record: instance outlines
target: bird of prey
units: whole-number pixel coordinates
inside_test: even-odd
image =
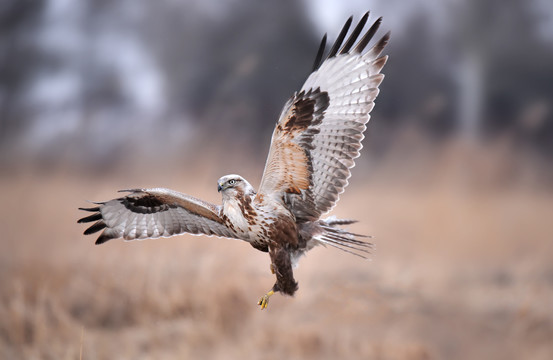
[[[359,235],[347,231],[339,226],[351,224],[354,220],[339,220],[334,217],[320,218],[333,208],[347,185],[354,159],[358,157],[367,123],[384,76],[381,71],[388,58],[380,55],[389,39],[389,31],[367,50],[367,46],[380,26],[382,18],[377,19],[372,26],[363,32],[369,13],[367,12],[346,39],[353,17],[348,19],[332,47],[325,56],[326,34],[323,38],[316,57],[313,70],[300,90],[286,102],[275,127],[260,186],[257,191],[240,175],[225,175],[218,180],[218,190],[222,196],[222,205],[216,205],[172,190],[161,188],[122,190],[128,195],[105,202],[96,202],[94,207],[79,209],[93,213],[79,220],[78,223],[94,223],[83,232],[87,235],[102,231],[95,243],[100,244],[112,239],[138,240],[171,236],[185,233],[210,235],[243,240],[258,250],[269,253],[271,271],[276,277],[276,283],[258,302],[262,310],[267,307],[270,296],[277,292],[291,296],[299,289],[292,272],[299,258],[316,245],[328,245],[364,257],[373,246]]]

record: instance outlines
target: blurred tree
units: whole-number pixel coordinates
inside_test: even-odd
[[[536,12],[536,8],[524,0],[490,0],[484,1],[470,0],[459,4],[451,18],[455,20],[455,34],[458,47],[458,69],[455,73],[459,87],[459,119],[463,135],[469,138],[476,138],[485,133],[494,134],[506,129],[513,128],[524,108],[540,98],[553,98],[553,51],[539,34],[539,27],[542,17]],[[553,121],[553,113],[543,115],[549,118],[543,124]]]
[[[24,130],[29,118],[25,112],[25,106],[24,91],[35,74],[37,66],[42,60],[43,55],[37,46],[36,39],[41,14],[45,4],[45,0],[3,0],[0,4],[0,146],[4,144],[17,133]]]
[[[453,119],[454,103],[452,97],[454,91],[447,56],[447,43],[445,39],[434,32],[429,23],[427,14],[420,12],[410,18],[406,26],[406,33],[414,35],[406,37],[392,39],[389,50],[390,59],[385,71],[386,77],[381,89],[389,95],[378,98],[378,105],[373,116],[386,118],[386,121],[374,126],[394,127],[408,125],[423,129],[428,133],[441,137],[451,132],[455,125]]]
[[[233,135],[235,139],[243,140],[243,144],[258,145],[268,143],[270,132],[287,98],[299,88],[310,72],[310,66],[316,53],[319,34],[314,37],[312,27],[306,19],[304,7],[299,2],[291,0],[263,3],[254,0],[227,2],[219,2],[214,11],[206,13],[201,11],[196,2],[175,4],[164,6],[152,5],[148,11],[156,18],[163,19],[145,31],[148,42],[153,48],[163,72],[169,96],[169,111],[190,113],[195,120],[204,130],[216,134]]]

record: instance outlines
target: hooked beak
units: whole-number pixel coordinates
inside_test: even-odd
[[[224,189],[223,188],[221,184],[218,184],[217,191],[220,192]]]

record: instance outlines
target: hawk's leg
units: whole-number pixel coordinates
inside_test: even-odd
[[[293,295],[298,288],[298,285],[293,276],[292,266],[289,252],[283,247],[277,245],[269,247],[269,252],[271,259],[271,270],[276,276],[277,280],[271,290],[261,298],[258,302],[262,309],[267,307],[270,296],[277,292],[281,292],[287,295]]]

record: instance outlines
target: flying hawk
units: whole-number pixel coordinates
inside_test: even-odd
[[[260,186],[257,191],[240,175],[225,175],[218,180],[218,190],[222,195],[222,205],[216,205],[172,190],[161,188],[121,190],[129,195],[105,202],[94,203],[95,207],[79,209],[93,213],[77,221],[81,223],[95,222],[83,232],[87,235],[102,231],[95,244],[101,244],[112,239],[121,238],[129,240],[167,237],[184,233],[209,235],[244,240],[258,250],[269,253],[271,261],[270,269],[276,276],[275,285],[258,302],[262,309],[266,308],[270,296],[277,292],[292,296],[297,291],[298,285],[293,276],[293,269],[302,255],[317,245],[328,245],[363,257],[373,245],[361,239],[362,235],[354,234],[338,227],[355,221],[321,217],[333,208],[347,185],[350,172],[362,146],[361,141],[383,78],[381,71],[388,58],[380,55],[389,39],[389,31],[368,50],[364,50],[381,24],[381,17],[359,38],[368,19],[368,11],[344,42],[353,18],[348,19],[334,44],[324,59],[326,34],[323,38],[317,54],[312,72],[301,89],[286,102],[273,132],[270,149]]]

